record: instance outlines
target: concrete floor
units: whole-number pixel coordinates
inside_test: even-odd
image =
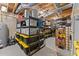
[[[45,41],[45,44],[46,46],[34,54],[32,55],[35,56],[56,56],[55,47],[55,38],[49,37],[51,38],[47,38]],[[0,56],[26,56],[26,55],[20,48],[17,44],[15,45],[9,46],[2,49],[0,49]]]
[[[24,52],[23,52],[17,44],[15,45],[9,46],[2,49],[0,49],[0,56],[25,56]]]
[[[56,52],[47,47],[45,47],[39,51],[32,56],[56,56]]]
[[[26,56],[24,52],[20,49],[20,48],[17,44],[15,45],[9,46],[2,49],[0,49],[0,56]],[[32,55],[35,56],[56,56],[56,53],[47,47],[45,47],[43,48],[34,54]]]

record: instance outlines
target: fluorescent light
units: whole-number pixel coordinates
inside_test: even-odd
[[[41,14],[43,14],[43,11],[38,12]]]
[[[1,11],[6,12],[7,12],[7,7],[3,6],[1,6]]]

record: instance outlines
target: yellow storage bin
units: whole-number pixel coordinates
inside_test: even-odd
[[[79,49],[76,49],[76,55],[79,56]]]
[[[74,41],[74,47],[76,50],[75,54],[76,52],[76,54],[74,55],[79,56],[79,41]]]
[[[63,38],[67,37],[63,34],[58,35],[61,37],[65,37]]]
[[[74,41],[74,47],[78,49],[79,49],[79,41]]]

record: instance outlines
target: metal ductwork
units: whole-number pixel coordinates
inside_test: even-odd
[[[36,4],[34,3],[21,3],[16,10],[15,13],[17,13],[21,10],[26,8],[30,8],[34,5]]]

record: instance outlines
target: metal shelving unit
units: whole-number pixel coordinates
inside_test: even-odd
[[[28,55],[32,55],[33,54],[45,46],[44,41],[45,40],[43,36],[42,37],[40,33],[39,32],[41,31],[38,31],[44,27],[37,26],[37,21],[41,19],[39,19],[31,16],[28,17],[30,18],[26,18],[25,16],[25,20],[20,22],[19,24],[19,28],[16,24],[17,29],[18,29],[20,30],[16,32],[16,40],[19,45],[24,52]],[[31,23],[35,22],[34,23],[34,24]],[[17,22],[17,24],[18,24],[18,23]]]
[[[73,39],[70,38],[71,34],[70,32],[71,30],[71,22],[67,22],[71,20],[70,15],[67,19],[67,16],[66,19],[65,17],[66,21],[62,21],[63,17],[62,19],[57,19],[59,20],[56,25],[56,47],[58,51],[57,50],[58,55],[71,55],[71,48],[70,50],[71,44],[71,40]]]

